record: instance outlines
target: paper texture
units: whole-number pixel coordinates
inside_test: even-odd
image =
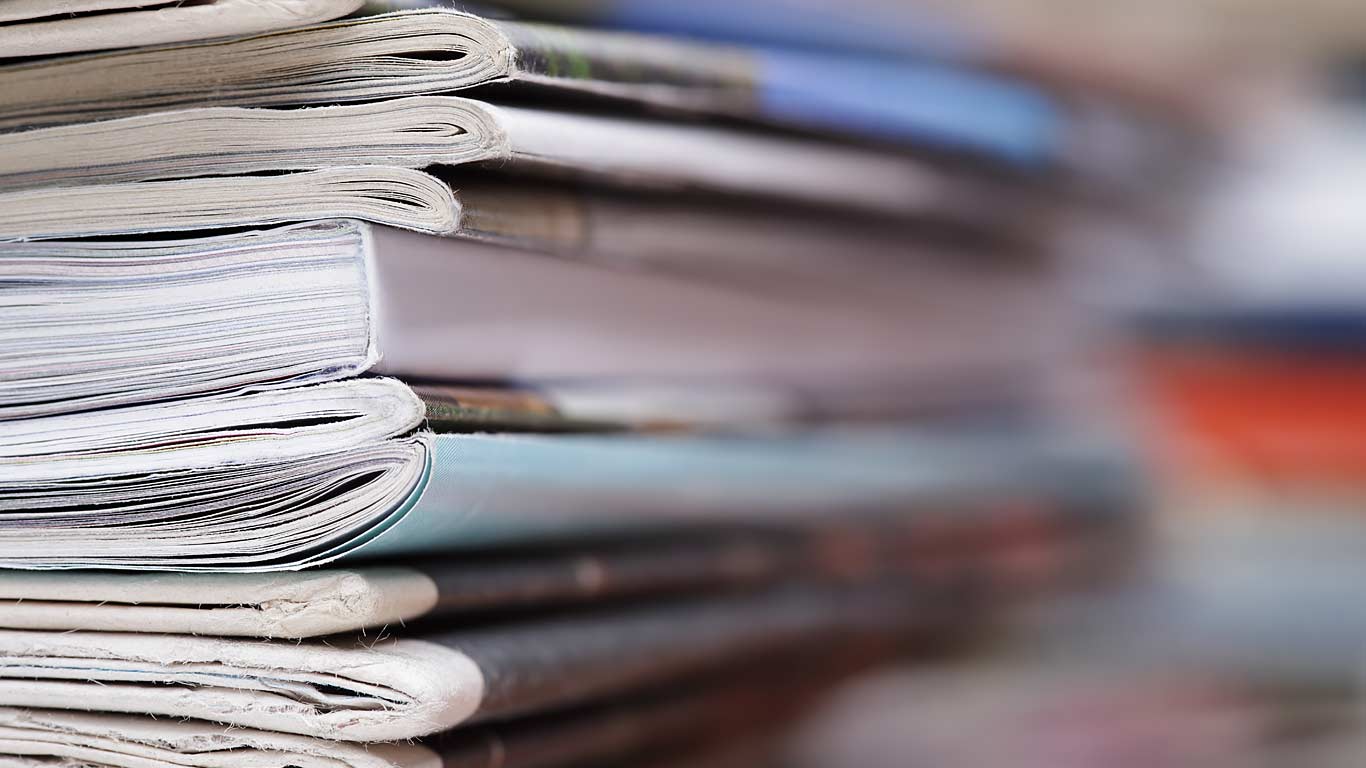
[[[186,720],[0,707],[0,765],[53,766],[48,758],[59,758],[75,764],[115,768],[259,768],[286,765],[302,768],[443,768],[443,763],[434,751],[418,745],[401,743],[356,745],[247,728],[226,728],[220,725]],[[27,754],[33,762],[23,760]]]
[[[0,192],[0,202],[7,214],[0,222],[0,241],[78,238],[113,235],[147,235],[160,232],[253,228],[305,221],[340,218],[353,219],[440,235],[454,234],[460,227],[461,209],[448,184],[420,170],[374,166],[341,167],[266,176],[219,176],[165,181],[82,185]]]
[[[315,571],[267,575],[241,574],[152,574],[0,572],[0,625],[10,628],[272,637],[310,637],[401,623],[431,613],[441,600],[436,583],[421,571],[405,568],[369,568],[361,570]]]
[[[355,741],[390,741],[442,730],[463,721],[478,709],[485,694],[482,671],[459,651],[412,639],[345,646],[222,640],[211,638],[142,634],[9,632],[1,632],[0,702],[11,705],[192,717],[260,729]]]
[[[369,368],[379,356],[372,339],[372,291],[369,282],[368,229],[360,223],[337,220],[183,240],[0,243],[0,305],[14,326],[44,329],[40,340],[27,342],[7,333],[2,342],[11,362],[0,385],[0,420],[127,405],[190,395],[301,385],[355,375]]]
[[[430,436],[419,432],[423,404],[400,382],[382,379],[351,380],[237,396],[216,396],[81,413],[0,422],[0,457],[7,466],[0,480],[0,562],[7,567],[70,567],[206,569],[294,569],[316,559],[329,559],[393,523],[422,488],[428,471]]]

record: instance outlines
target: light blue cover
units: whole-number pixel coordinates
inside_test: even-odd
[[[725,521],[739,523],[808,518],[857,509],[896,509],[896,503],[1022,484],[1039,488],[1042,463],[1055,459],[1044,449],[1022,452],[1018,441],[946,439],[908,431],[868,430],[763,436],[525,435],[441,435],[436,438],[432,473],[419,500],[403,518],[351,556],[380,556],[544,540],[568,533],[629,532],[666,524]]]

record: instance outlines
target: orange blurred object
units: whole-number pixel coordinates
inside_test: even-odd
[[[1366,357],[1349,353],[1301,353],[1266,350],[1193,348],[1173,350],[1147,350],[1139,354],[1139,378],[1158,419],[1160,464],[1182,478],[1252,480],[1283,487],[1303,484],[1360,485],[1366,480]]]

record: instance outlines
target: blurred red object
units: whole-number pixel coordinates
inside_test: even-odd
[[[1142,389],[1155,416],[1159,465],[1180,479],[1252,481],[1282,488],[1303,485],[1366,486],[1366,357],[1349,353],[1297,352],[1256,349],[1147,349],[1138,354],[1138,374]]]

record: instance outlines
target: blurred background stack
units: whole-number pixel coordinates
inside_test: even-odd
[[[255,4],[0,3],[0,484],[0,688],[0,765],[219,766],[878,766],[1355,765],[1366,752],[1365,615],[1354,587],[1366,570],[1366,290],[1365,13],[1346,3],[818,2],[808,0],[302,3],[285,22]],[[364,361],[252,363],[285,353],[258,346],[241,374],[231,314],[290,292],[271,264],[344,234],[361,243],[361,302],[402,334],[368,316]],[[421,477],[391,497],[367,496],[364,521],[343,530],[310,522],[352,509],[374,475],[289,477],[274,443],[374,417],[400,400],[423,411],[383,435],[421,455]],[[157,316],[152,258],[184,266],[220,315]],[[322,172],[369,191],[381,176],[415,185],[374,208],[283,193]],[[476,137],[487,125],[444,120],[486,113],[506,146],[467,156],[412,148]],[[200,443],[237,446],[247,471],[201,458]],[[262,502],[253,478],[287,478],[295,495]],[[176,335],[203,344],[202,358],[158,359]],[[435,254],[430,271],[394,282],[408,253]],[[317,410],[257,418],[271,396]],[[358,443],[312,456],[359,460],[382,446]],[[434,34],[458,12],[474,15],[475,32]],[[274,132],[268,115],[315,120]],[[227,263],[256,271],[217,284]],[[458,328],[451,306],[482,311]],[[404,127],[419,108],[442,117]]]

